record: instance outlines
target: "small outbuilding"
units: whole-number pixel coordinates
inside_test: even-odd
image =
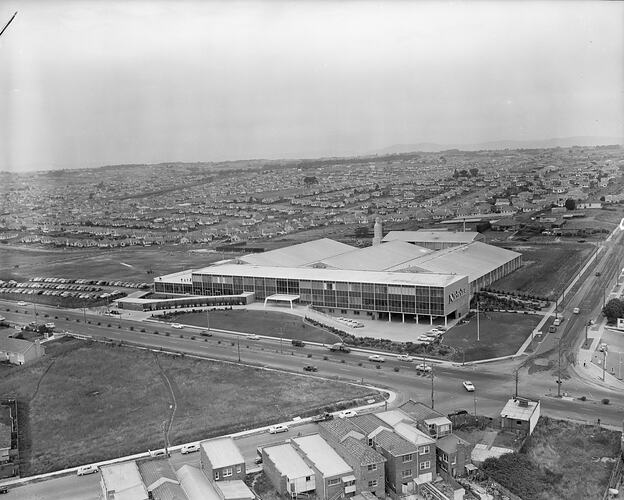
[[[501,428],[510,432],[521,431],[530,435],[533,431],[539,419],[541,409],[539,400],[535,401],[527,398],[516,397],[509,400],[501,412]]]

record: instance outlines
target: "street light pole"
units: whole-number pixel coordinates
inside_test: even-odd
[[[476,310],[476,316],[477,336],[477,341],[480,341],[480,332],[479,313],[479,300],[477,295]]]
[[[431,364],[431,408],[433,411],[434,407],[434,371],[433,364]]]
[[[237,342],[238,356],[238,360],[239,364],[241,362],[240,353],[240,336],[241,335],[237,336]]]
[[[558,390],[557,397],[560,398],[561,396],[561,343],[561,337],[559,337],[558,346],[558,381],[557,379]]]
[[[606,364],[607,350],[605,349],[603,349],[603,374],[602,379],[604,383],[605,380]]]

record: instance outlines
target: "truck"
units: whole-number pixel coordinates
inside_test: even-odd
[[[330,351],[335,352],[343,352],[348,353],[352,350],[351,349],[343,343],[335,343],[328,347]]]

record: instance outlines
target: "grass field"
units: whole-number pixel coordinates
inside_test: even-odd
[[[527,461],[525,470],[505,471],[504,467],[499,468],[499,473],[493,477],[513,492],[528,500],[602,500],[614,463],[610,461],[600,461],[601,458],[611,459],[619,455],[620,433],[590,425],[583,425],[542,417],[531,436],[517,457]]]
[[[479,314],[479,343],[476,339],[477,335],[476,319],[474,315],[468,324],[458,325],[450,330],[444,337],[444,343],[460,351],[455,361],[463,361],[461,351],[464,350],[465,362],[515,354],[534,328],[539,322],[542,316],[511,313],[488,312]]]
[[[283,420],[313,412],[334,402],[344,402],[369,395],[372,391],[347,384],[239,365],[176,357],[123,347],[65,339],[47,345],[45,359],[20,367],[0,366],[0,397],[16,397],[20,406],[22,475],[36,474],[162,447],[162,424],[168,418],[172,399],[164,375],[169,379],[178,406],[170,433],[171,444],[197,440]]]
[[[511,246],[506,244],[505,247],[523,254],[523,266],[513,273],[493,283],[490,287],[491,289],[507,291],[517,291],[544,298],[553,299],[561,294],[571,279],[579,270],[595,249],[594,245],[568,242],[566,243],[551,243],[543,245],[524,243]]]
[[[320,328],[310,325],[305,325],[301,317],[286,313],[239,309],[224,311],[211,311],[209,318],[211,328],[222,329],[268,336],[279,337],[283,334],[283,338],[324,343],[333,343],[341,341],[340,337]],[[185,313],[177,314],[174,319],[168,320],[190,325],[206,327],[208,322],[206,312],[198,312],[196,313]]]

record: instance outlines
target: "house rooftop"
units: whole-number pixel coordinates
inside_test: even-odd
[[[408,415],[417,421],[423,421],[429,419],[440,417],[444,417],[445,415],[429,407],[423,403],[411,400],[409,400],[398,407]]]
[[[118,464],[107,465],[100,467],[101,479],[105,487],[106,491],[115,491],[114,500],[143,500],[148,498],[148,492],[144,484],[136,462],[123,462]]]
[[[278,470],[290,479],[305,477],[314,475],[314,471],[307,465],[303,459],[289,443],[285,443],[274,446],[269,446],[262,448],[269,458],[276,466]]]
[[[187,464],[181,467],[177,472],[177,474],[183,489],[189,500],[222,500],[221,498],[203,472],[199,469]]]
[[[249,488],[242,480],[231,480],[227,481],[219,481],[214,483],[214,485],[221,493],[222,500],[250,499],[254,499],[255,497],[254,493]]]
[[[232,438],[227,437],[202,441],[200,444],[211,464],[213,469],[216,469],[244,463],[244,459],[239,449]]]
[[[395,457],[418,452],[418,446],[392,431],[384,429],[375,436],[375,442],[384,449],[390,453]]]
[[[500,414],[504,418],[528,421],[539,404],[539,401],[535,401],[524,398],[511,398],[506,404]]]
[[[24,354],[31,348],[35,345],[34,343],[23,339],[12,338],[8,337],[0,337],[0,352],[17,353]]]
[[[293,441],[321,473],[325,477],[337,476],[353,472],[351,468],[318,433],[313,435],[294,438]]]
[[[458,445],[471,446],[469,442],[454,434],[450,434],[446,436],[437,440],[436,444],[437,448],[443,451],[448,454],[455,453],[457,450]]]
[[[340,442],[352,456],[358,459],[361,466],[366,466],[386,462],[386,458],[363,442],[352,436],[348,435]]]

